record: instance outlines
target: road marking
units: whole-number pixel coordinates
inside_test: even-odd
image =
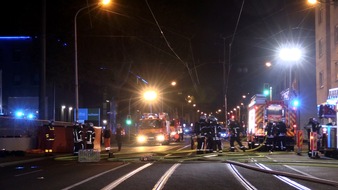
[[[277,175],[273,175],[273,176],[289,185],[297,189],[302,190],[311,190],[311,189],[298,183],[294,181],[289,178],[282,176]],[[271,169],[264,165],[259,163],[255,163],[257,166],[263,169],[271,171]]]
[[[235,165],[230,164],[226,164],[229,169],[232,173],[243,186],[248,190],[256,190],[258,189],[254,187],[256,186],[254,186],[242,176],[234,166]]]
[[[43,170],[37,170],[35,171],[29,172],[21,174],[15,175],[15,177],[17,177],[30,174],[42,171]]]
[[[126,166],[130,164],[131,163],[127,163],[127,164],[122,165],[107,171],[103,172],[91,177],[79,182],[67,187],[62,189],[63,190],[67,190],[75,187],[91,180],[107,173],[118,169]]]
[[[108,185],[101,189],[102,190],[109,190],[113,189],[119,185],[121,183],[126,180],[130,177],[142,170],[148,167],[154,163],[148,163],[131,172],[114,181]]]
[[[175,170],[180,164],[181,163],[177,163],[173,165],[160,179],[153,188],[153,190],[159,190],[163,189],[163,188],[167,181]]]
[[[302,174],[306,176],[319,179],[319,178],[316,177],[307,173],[301,171],[292,167],[287,165],[282,165],[292,170]]]

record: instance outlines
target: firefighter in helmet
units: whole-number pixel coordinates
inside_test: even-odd
[[[86,149],[92,149],[94,148],[95,132],[94,126],[93,123],[89,123],[88,125],[88,129],[87,129],[85,138],[86,140]]]
[[[208,119],[208,123],[210,127],[211,131],[212,139],[212,146],[213,152],[216,152],[218,150],[221,154],[222,150],[221,133],[221,129],[222,129],[221,125],[218,124],[217,119],[215,116],[209,116]]]
[[[235,140],[243,151],[244,152],[245,152],[245,148],[242,143],[241,140],[240,135],[241,137],[241,130],[240,125],[238,121],[234,119],[233,118],[230,122],[229,126],[230,128],[230,151],[233,152],[235,151],[234,141],[235,143]]]
[[[205,137],[204,132],[207,125],[206,119],[207,119],[205,115],[201,115],[198,122],[195,125],[194,132],[197,138],[197,154],[200,154],[204,152],[205,144]]]
[[[54,125],[54,121],[49,121],[48,126],[47,124],[44,128],[45,134],[45,146],[44,150],[45,154],[51,154],[53,151],[53,146],[55,138],[55,132]]]
[[[74,144],[74,155],[78,155],[79,151],[79,150],[84,149],[84,144],[82,139],[83,131],[83,127],[80,123],[76,122],[74,126],[73,132]]]
[[[266,126],[265,128],[266,140],[266,149],[271,152],[274,151],[275,141],[276,129],[276,125],[270,121],[269,121]]]
[[[287,127],[285,123],[281,120],[277,122],[276,127],[277,131],[276,148],[282,151],[285,151],[286,149],[286,137]]]

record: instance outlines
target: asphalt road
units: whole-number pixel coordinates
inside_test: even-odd
[[[323,157],[319,159],[311,159],[305,155],[299,156],[293,152],[261,152],[245,151],[201,154],[196,155],[195,150],[191,150],[188,140],[184,142],[174,143],[169,146],[124,146],[121,152],[115,152],[110,155],[102,152],[100,162],[79,162],[77,157],[66,155],[29,162],[14,164],[0,167],[1,176],[0,181],[1,189],[80,189],[174,189],[264,189],[338,189],[338,184],[336,180],[338,161]],[[224,147],[228,147],[226,141]]]

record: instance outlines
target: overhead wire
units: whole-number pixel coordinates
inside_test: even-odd
[[[162,36],[166,43],[166,44],[168,47],[172,52],[178,59],[187,69],[190,77],[192,81],[194,88],[197,93],[198,89],[197,91],[197,85],[193,77],[191,70],[186,62],[184,62],[181,58],[175,51],[171,46],[166,37],[157,20],[148,2],[148,0],[145,0],[145,1],[150,12]]]

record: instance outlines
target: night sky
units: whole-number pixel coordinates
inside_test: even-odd
[[[102,101],[102,88],[108,87],[108,96],[115,96],[121,101],[128,99],[138,94],[138,87],[135,76],[129,73],[128,70],[148,81],[150,85],[163,89],[163,94],[174,94],[179,91],[196,97],[196,102],[202,110],[212,112],[224,106],[224,83],[228,82],[227,88],[229,109],[239,104],[244,93],[251,95],[262,92],[263,82],[278,83],[283,78],[276,75],[268,76],[264,63],[268,61],[276,62],[276,51],[281,44],[290,43],[299,44],[314,52],[314,22],[313,9],[309,8],[305,0],[187,0],[115,0],[112,6],[104,10],[100,9],[84,10],[77,16],[78,37],[79,80],[81,95],[80,105],[93,106],[99,105]],[[46,8],[47,79],[71,94],[68,101],[73,102],[74,45],[74,16],[79,9],[96,2],[92,0],[73,1],[65,0],[47,0]],[[6,11],[1,11],[1,28],[0,35],[28,35],[41,37],[42,21],[42,1],[26,1],[18,3],[8,1]],[[179,89],[171,89],[168,83],[173,80],[177,80]],[[223,75],[223,65],[225,60],[226,73],[230,70],[230,75]],[[169,99],[176,99],[169,95]]]

